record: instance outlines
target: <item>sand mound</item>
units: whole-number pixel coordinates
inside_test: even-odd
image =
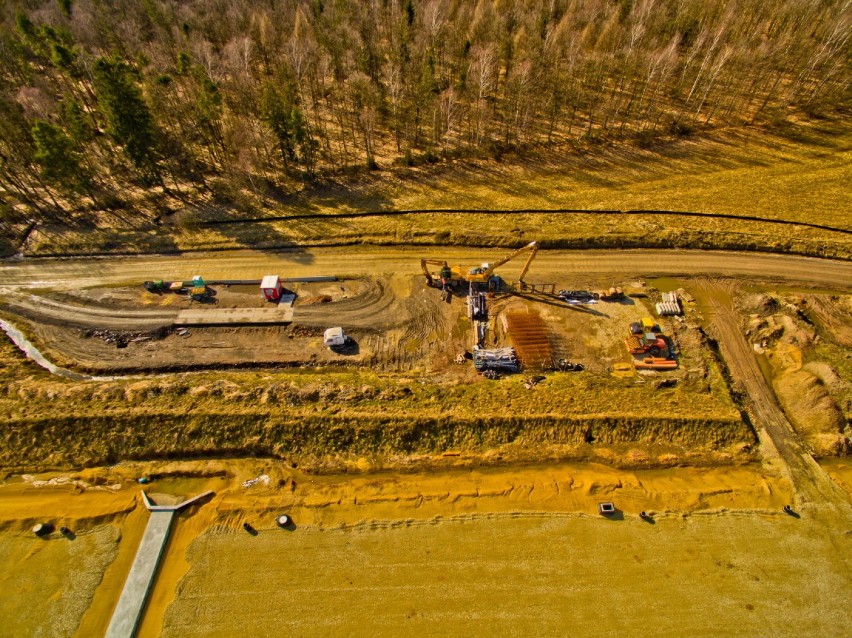
[[[775,382],[775,389],[785,409],[791,417],[798,432],[805,437],[818,455],[835,455],[842,452],[848,445],[848,440],[842,435],[846,424],[844,416],[819,377],[805,370],[799,370],[779,376]]]

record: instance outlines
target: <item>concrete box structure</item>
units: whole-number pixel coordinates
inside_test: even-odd
[[[260,286],[261,291],[265,299],[271,301],[278,301],[283,293],[283,287],[279,276],[275,275],[268,275],[263,277]]]

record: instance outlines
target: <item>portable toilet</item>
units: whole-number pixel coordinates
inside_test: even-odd
[[[278,301],[283,293],[283,287],[280,280],[280,277],[276,275],[268,275],[263,277],[260,286],[263,297],[267,300],[272,301]]]

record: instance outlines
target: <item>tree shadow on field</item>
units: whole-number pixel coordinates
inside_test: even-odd
[[[313,257],[305,249],[311,246],[330,246],[360,243],[366,233],[359,220],[381,217],[383,213],[393,212],[390,199],[380,193],[370,177],[366,176],[364,184],[350,184],[333,181],[314,182],[297,192],[288,193],[275,184],[265,183],[258,192],[248,193],[231,189],[214,197],[211,202],[195,205],[178,223],[190,232],[195,229],[217,233],[222,236],[226,245],[266,252],[284,253],[288,259],[300,264],[313,263]]]
[[[306,265],[313,263],[314,257],[290,234],[281,229],[280,222],[273,219],[268,220],[258,217],[249,217],[237,210],[214,204],[198,204],[184,218],[175,221],[190,236],[193,232],[214,233],[221,235],[225,248],[248,249],[264,252],[273,252],[282,254],[287,259],[297,264]]]

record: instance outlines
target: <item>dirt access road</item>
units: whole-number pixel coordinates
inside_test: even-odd
[[[40,289],[61,290],[140,283],[148,278],[178,279],[201,273],[206,279],[255,279],[272,272],[291,277],[327,275],[352,276],[387,274],[413,275],[419,272],[419,258],[425,257],[439,258],[468,267],[505,256],[508,250],[409,246],[380,247],[358,246],[339,248],[298,249],[274,252],[236,251],[160,256],[23,260],[3,262],[0,266],[0,294]],[[772,254],[713,251],[643,250],[544,250],[539,252],[526,279],[531,282],[582,282],[584,278],[607,274],[626,276],[693,276],[719,275],[801,283],[835,289],[852,289],[852,262]],[[525,260],[519,259],[500,268],[499,273],[510,282],[519,272]]]
[[[37,319],[67,322],[111,329],[140,330],[170,325],[178,311],[169,309],[109,309],[63,302],[27,293],[38,291],[64,291],[105,286],[136,285],[147,279],[184,279],[199,273],[208,279],[256,279],[267,273],[277,273],[287,277],[330,275],[345,277],[380,275],[413,276],[419,272],[419,257],[440,257],[450,262],[469,266],[504,257],[505,250],[493,250],[406,246],[392,247],[352,247],[270,252],[238,251],[161,256],[10,261],[0,264],[0,295],[6,294],[3,304],[10,309]],[[718,275],[805,284],[835,290],[852,288],[852,262],[759,253],[741,253],[717,251],[629,250],[557,251],[540,251],[527,278],[530,282],[544,282],[581,288],[606,275],[619,282],[626,277]],[[379,313],[389,302],[383,290],[343,304],[360,307],[346,308],[349,325],[373,325]],[[310,309],[300,309],[297,324],[325,323],[327,313],[323,310],[314,318]],[[499,273],[510,282],[517,277],[524,259],[502,266]]]
[[[702,286],[709,301],[709,308],[723,355],[734,381],[742,384],[748,396],[747,405],[756,427],[763,430],[759,434],[766,452],[775,458],[779,458],[796,491],[799,504],[817,505],[832,504],[845,510],[847,515],[852,514],[849,497],[813,458],[780,407],[773,391],[764,376],[750,346],[739,328],[738,316],[734,308],[730,289],[723,284],[708,282]]]

